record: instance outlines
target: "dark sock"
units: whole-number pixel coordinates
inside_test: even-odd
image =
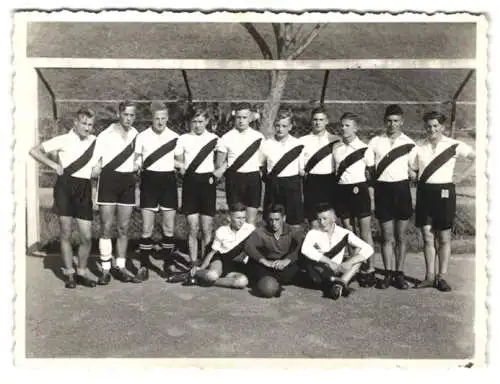
[[[140,255],[140,263],[141,267],[147,267],[149,264],[149,257],[152,252],[153,247],[154,243],[152,239],[150,238],[141,238],[140,245],[139,243]]]
[[[166,256],[167,255],[171,254],[174,251],[175,247],[175,238],[172,236],[166,236],[164,235],[161,242],[162,249]]]

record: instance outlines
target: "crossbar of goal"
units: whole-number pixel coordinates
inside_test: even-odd
[[[30,66],[37,68],[81,68],[90,69],[94,68],[101,69],[180,69],[203,70],[336,70],[377,69],[474,69],[477,63],[475,59],[356,59],[318,60],[210,60],[188,59],[184,60],[174,59],[114,59],[92,58],[26,58]]]

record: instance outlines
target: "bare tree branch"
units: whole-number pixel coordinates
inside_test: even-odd
[[[254,23],[242,23],[243,27],[248,31],[255,41],[259,47],[264,58],[265,59],[273,59],[273,56],[268,44],[267,43],[262,36],[257,30],[253,24]]]
[[[304,26],[304,24],[300,24],[297,28],[291,40],[292,42],[292,44],[296,44],[296,43],[299,39],[300,33],[301,33]]]
[[[282,50],[283,43],[283,39],[281,33],[281,24],[279,23],[272,23],[272,25],[276,41],[277,47],[277,57],[280,58]]]
[[[303,52],[320,32],[321,30],[325,25],[326,24],[316,24],[308,35],[298,44],[295,46],[297,47],[294,52],[293,52],[287,56],[287,59],[294,59],[303,53]]]

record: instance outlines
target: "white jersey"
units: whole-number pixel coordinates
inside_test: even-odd
[[[159,134],[154,131],[151,127],[148,128],[137,135],[135,147],[135,153],[140,156],[138,159],[138,164],[143,165],[145,160],[152,154],[159,150],[161,151],[164,146],[170,144],[173,140],[177,140],[179,136],[177,133],[168,128],[166,128]],[[177,142],[173,142],[173,148],[159,158],[145,169],[158,172],[169,172],[174,171],[174,150]]]
[[[60,165],[65,168],[78,159],[85,153],[94,142],[96,138],[94,135],[90,135],[82,140],[72,129],[68,133],[54,137],[42,143],[41,145],[44,151],[55,153],[58,155]],[[77,171],[72,173],[71,176],[84,179],[90,179],[93,163],[90,157],[86,164],[84,165]]]
[[[207,131],[204,131],[200,136],[192,132],[184,134],[179,137],[175,151],[175,155],[177,156],[184,155],[184,165],[187,169],[200,150],[213,140],[219,140],[217,135]],[[202,162],[194,171],[194,173],[211,173],[215,171],[214,160],[215,147],[214,149]]]
[[[366,182],[366,168],[369,160],[367,157],[367,152],[368,146],[357,137],[349,144],[343,143],[333,148],[333,163],[336,175],[340,177],[338,183],[344,185]]]
[[[113,123],[98,135],[96,140],[95,159],[97,161],[102,160],[102,167],[104,167],[118,155],[129,145],[134,141],[138,133],[136,129],[132,127],[126,132],[119,123]],[[134,168],[134,161],[133,150],[129,157],[119,166],[114,170],[118,172],[133,172]]]
[[[284,140],[278,141],[273,138],[268,139],[263,143],[262,150],[264,160],[269,174],[273,169],[277,162],[289,151],[297,147],[304,147],[300,140],[290,135]],[[298,157],[289,162],[286,166],[277,176],[280,177],[298,176],[304,170],[304,158],[303,151],[301,151]]]
[[[299,139],[304,146],[303,155],[304,153],[304,166],[306,167],[309,161],[317,152],[335,141],[339,140],[339,137],[329,134],[326,130],[320,134],[314,134],[312,133],[304,136]],[[330,148],[327,154],[309,170],[308,174],[319,174],[324,175],[333,173],[332,160],[332,153]]]
[[[248,223],[244,223],[242,227],[238,231],[234,231],[229,225],[225,225],[218,228],[215,233],[214,240],[212,245],[212,249],[222,254],[228,253],[229,252],[244,241],[255,229],[254,225]]]
[[[241,132],[236,129],[232,129],[221,137],[216,150],[220,152],[227,153],[227,159],[229,168],[239,156],[251,145],[258,140],[264,140],[264,136],[259,132],[249,127],[245,131]],[[259,149],[249,158],[247,162],[240,167],[237,171],[239,173],[247,173],[259,171],[262,161],[262,156],[259,145]]]

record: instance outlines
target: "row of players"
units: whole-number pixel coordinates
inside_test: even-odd
[[[163,237],[161,245],[167,255],[173,250],[175,217],[178,201],[175,171],[183,176],[182,205],[189,226],[188,245],[192,266],[198,264],[198,238],[201,227],[201,250],[205,251],[213,239],[213,220],[216,210],[216,184],[224,175],[227,205],[244,204],[247,223],[255,224],[264,182],[264,217],[269,219],[269,209],[278,204],[284,207],[284,216],[293,233],[300,230],[306,216],[312,228],[319,228],[316,205],[326,204],[334,209],[345,229],[356,232],[372,248],[370,185],[374,190],[375,216],[380,223],[382,235],[382,258],[385,271],[383,279],[378,281],[379,289],[393,285],[400,289],[409,288],[403,270],[406,251],[406,229],[413,212],[409,181],[417,181],[416,223],[422,230],[427,274],[418,287],[435,287],[442,291],[452,290],[444,278],[451,251],[451,231],[456,209],[455,185],[453,179],[456,157],[475,159],[472,147],[444,135],[446,117],[438,112],[428,112],[423,117],[427,138],[419,145],[401,131],[404,121],[402,108],[397,105],[387,106],[384,116],[386,131],[366,144],[356,136],[360,118],[354,114],[345,112],[340,121],[340,137],[326,131],[329,120],[326,111],[320,107],[311,112],[312,132],[299,139],[289,135],[293,125],[293,113],[280,110],[274,124],[274,136],[268,139],[250,127],[252,113],[250,104],[243,103],[236,105],[234,128],[220,138],[206,129],[209,122],[208,110],[194,107],[189,118],[192,131],[180,136],[167,127],[169,113],[165,104],[155,102],[151,104],[152,126],[139,134],[133,126],[137,107],[128,101],[119,104],[118,121],[103,131],[97,138],[91,134],[95,118],[94,111],[84,108],[78,111],[73,128],[67,134],[55,137],[33,148],[30,152],[34,158],[54,169],[59,174],[54,189],[54,207],[61,222],[61,244],[67,288],[80,283],[89,287],[97,284],[88,277],[86,263],[90,250],[92,207],[90,178],[98,178],[97,199],[101,217],[100,258],[103,272],[96,283],[103,285],[109,284],[112,255],[111,231],[116,215],[118,234],[116,245],[116,266],[122,282],[141,282],[148,278],[149,257],[154,247],[152,236],[156,212],[161,212]],[[128,239],[128,225],[135,202],[136,175],[140,173],[140,201],[143,223],[140,253],[141,266],[134,277],[125,267]],[[72,218],[76,218],[81,238],[78,269],[74,269],[70,240]],[[377,282],[372,261],[368,258],[358,274],[361,286],[373,286]],[[465,179],[473,169],[473,160],[459,176]],[[52,151],[59,155],[55,162],[47,155]],[[434,270],[436,255],[439,259],[438,271]]]

